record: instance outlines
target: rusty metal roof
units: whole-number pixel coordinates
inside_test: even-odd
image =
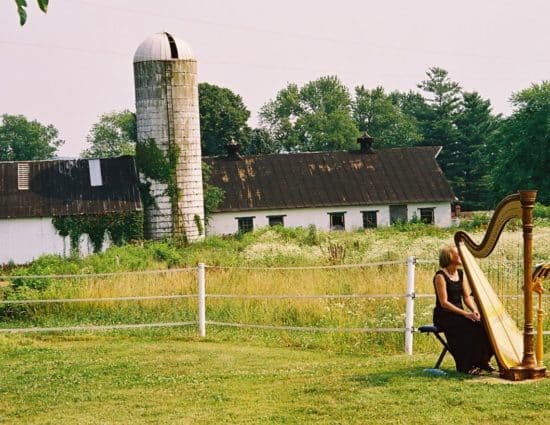
[[[0,218],[50,217],[57,216],[93,214],[142,210],[138,186],[138,181],[133,157],[125,156],[100,160],[102,186],[91,186],[89,161],[85,159],[7,162],[0,162]],[[28,190],[22,190],[18,188],[22,179],[21,170],[25,169],[28,163]],[[18,179],[18,169],[20,174]]]
[[[225,193],[223,201],[217,208],[217,212],[275,209],[390,204],[420,202],[452,201],[455,195],[436,161],[440,147],[412,147],[407,148],[377,149],[373,154],[356,152],[322,152],[260,155],[231,159],[219,157],[209,157],[202,159],[213,167],[210,183],[221,188]]]

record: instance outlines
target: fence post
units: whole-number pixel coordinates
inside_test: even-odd
[[[415,287],[415,271],[416,257],[411,256],[407,258],[407,283],[406,306],[405,329],[405,352],[408,356],[413,354],[413,344],[414,322],[414,309]]]
[[[205,300],[206,296],[205,285],[205,263],[199,263],[198,266],[198,314],[199,334],[202,338],[206,336],[206,317]]]

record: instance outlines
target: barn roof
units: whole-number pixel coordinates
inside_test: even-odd
[[[57,216],[95,214],[111,212],[121,212],[141,210],[141,204],[136,171],[133,157],[124,156],[122,157],[90,161],[86,159],[7,162],[0,162],[0,218],[50,217]],[[101,185],[92,186],[91,181],[99,177]],[[29,189],[20,189],[26,185]]]
[[[262,155],[238,158],[218,157],[208,157],[203,160],[212,167],[211,184],[224,190],[224,197],[216,212],[315,207],[329,207],[359,205],[372,205],[422,202],[453,201],[454,193],[435,159],[441,147],[411,147],[404,148],[378,149],[372,153],[351,152],[320,152]]]

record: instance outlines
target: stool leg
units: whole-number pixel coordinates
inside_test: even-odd
[[[434,369],[439,369],[442,362],[448,350],[446,347],[444,347],[434,367]]]
[[[435,333],[436,338],[440,341],[444,348],[443,349],[436,363],[435,368],[435,369],[439,369],[440,366],[447,352],[448,352],[449,348],[445,340],[437,333]]]

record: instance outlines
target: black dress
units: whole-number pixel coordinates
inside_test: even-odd
[[[445,309],[441,305],[436,290],[436,306],[434,310],[433,319],[434,325],[443,330],[445,335],[452,355],[455,361],[457,370],[461,372],[467,372],[473,367],[481,367],[487,365],[493,353],[493,350],[484,328],[481,322],[475,322],[465,317]],[[463,291],[463,270],[458,270],[459,281],[453,281],[441,270],[436,272],[433,281],[435,290],[435,278],[438,274],[442,275],[445,281],[448,301],[458,308],[463,309],[462,299]]]

